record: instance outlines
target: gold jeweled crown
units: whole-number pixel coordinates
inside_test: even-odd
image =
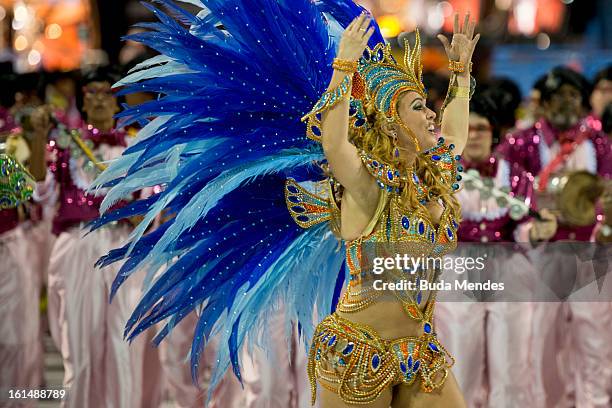
[[[398,97],[404,92],[413,91],[426,98],[425,88],[422,82],[421,44],[419,32],[417,29],[414,48],[411,49],[409,42],[404,39],[404,58],[403,65],[397,62],[391,52],[390,44],[379,43],[373,49],[367,48],[359,62],[357,74],[353,78],[353,90],[352,95],[353,99],[359,99],[365,102],[369,101],[374,104],[377,110],[384,114],[389,118],[395,117]]]
[[[361,131],[366,130],[368,125],[364,107],[368,104],[373,104],[378,111],[384,113],[388,119],[397,119],[397,102],[401,94],[408,91],[413,91],[426,98],[425,88],[422,82],[421,44],[419,32],[417,29],[415,45],[411,50],[408,40],[404,40],[404,58],[403,65],[397,62],[391,52],[391,44],[380,42],[371,50],[368,46],[359,60],[357,71],[352,78],[349,115],[351,128]],[[348,95],[351,78],[347,76],[337,88],[326,93],[302,119],[307,125],[306,137],[320,142],[321,134],[321,113]]]

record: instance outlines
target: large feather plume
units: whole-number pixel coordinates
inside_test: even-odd
[[[202,9],[196,16],[184,10],[175,0],[155,1],[162,7],[146,4],[159,21],[139,25],[148,30],[128,37],[156,50],[161,54],[138,65],[119,84],[122,93],[146,91],[160,95],[157,99],[125,110],[119,116],[123,123],[147,122],[125,154],[100,175],[91,189],[110,188],[102,207],[104,214],[90,226],[95,229],[111,221],[139,214],[145,219],[132,233],[128,243],[99,260],[100,267],[121,260],[125,261],[113,285],[113,294],[134,271],[147,270],[149,286],[125,327],[129,339],[161,321],[165,324],[155,339],[159,343],[183,317],[195,310],[201,311],[195,330],[191,356],[194,377],[201,353],[212,334],[222,338],[210,393],[231,364],[240,379],[239,351],[247,340],[265,348],[267,337],[264,321],[283,303],[288,327],[295,320],[308,342],[313,333],[315,308],[320,319],[329,312],[343,258],[336,240],[322,224],[305,231],[294,224],[286,210],[283,188],[286,176],[301,180],[323,178],[316,162],[323,160],[322,150],[307,139],[300,118],[313,106],[328,85],[339,31],[363,10],[351,1],[267,0],[183,0]],[[107,213],[112,204],[145,186],[163,185],[161,193]],[[162,212],[175,216],[151,233],[145,231]],[[383,41],[378,30],[370,43]]]

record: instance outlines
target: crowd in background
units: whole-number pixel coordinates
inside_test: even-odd
[[[3,150],[27,165],[37,184],[33,200],[17,208],[0,210],[0,365],[0,389],[44,389],[42,337],[49,334],[63,358],[65,386],[71,396],[62,404],[75,407],[156,407],[169,397],[179,406],[204,406],[208,367],[214,354],[204,355],[200,389],[193,386],[187,356],[195,317],[185,320],[159,349],[151,346],[152,333],[140,336],[129,345],[123,338],[123,328],[140,297],[143,281],[136,276],[108,304],[120,266],[95,270],[94,263],[113,248],[119,247],[139,220],[122,221],[84,236],[82,228],[98,216],[104,192],[90,193],[86,188],[107,161],[120,156],[140,129],[138,123],[125,127],[115,119],[123,104],[133,105],[157,98],[152,94],[121,95],[110,87],[146,56],[141,54],[121,68],[99,67],[85,71],[14,74],[9,65],[0,66],[0,140]],[[612,400],[612,350],[608,326],[612,321],[612,303],[565,306],[560,303],[541,306],[520,304],[490,307],[441,307],[440,318],[441,333],[458,362],[455,371],[469,406],[609,407]],[[590,79],[569,68],[557,67],[534,83],[530,94],[522,96],[514,78],[481,78],[471,103],[470,134],[463,160],[465,166],[522,196],[538,195],[533,179],[548,180],[561,171],[584,170],[609,181],[612,162],[612,65]],[[540,205],[541,219],[510,220],[506,209],[467,191],[460,198],[464,211],[460,242],[538,242],[564,240],[610,242],[610,199],[604,193],[592,199],[597,213],[591,224],[574,226]],[[295,346],[282,364],[274,365],[258,355],[245,370],[244,391],[230,373],[212,398],[210,407],[264,407],[266,399],[274,394],[279,406],[307,406],[309,390],[305,376],[304,351]],[[439,113],[447,92],[448,78],[430,71],[424,75],[430,106]],[[563,355],[571,355],[564,365],[544,358],[550,346]],[[556,332],[554,344],[536,332]],[[162,185],[140,192],[145,197],[160,191]],[[3,398],[0,406],[12,406]]]

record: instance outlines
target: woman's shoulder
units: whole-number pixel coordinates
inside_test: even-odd
[[[322,180],[316,181],[303,181],[299,182],[292,178],[288,178],[285,183],[285,201],[290,214],[296,224],[303,228],[309,228],[325,222],[329,222],[331,230],[335,233],[339,233],[340,209],[336,195],[339,186],[331,176]]]
[[[359,155],[367,171],[375,179],[377,184],[380,188],[389,192],[397,192],[400,190],[402,183],[401,173],[397,168],[390,164],[385,162],[380,159],[373,156],[364,150],[360,150]]]
[[[421,158],[428,164],[439,170],[441,173],[442,179],[441,181],[446,184],[454,191],[458,190],[460,188],[459,181],[463,180],[460,174],[463,170],[463,167],[460,163],[461,156],[453,154],[454,144],[447,144],[445,138],[441,136],[438,140],[436,145],[424,151],[420,154]]]

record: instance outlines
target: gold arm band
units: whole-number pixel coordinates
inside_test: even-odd
[[[456,91],[455,96],[457,98],[461,98],[470,99],[471,97],[471,88],[469,87],[456,87]]]
[[[321,115],[324,111],[332,108],[341,101],[350,96],[351,92],[352,76],[347,75],[338,86],[325,92],[309,113],[308,113],[302,117],[301,121],[307,123],[307,131],[306,136],[310,139],[321,142]]]
[[[454,72],[450,77],[450,82],[445,100],[442,107],[441,106],[440,114],[438,118],[438,124],[441,124],[446,107],[456,98],[466,99],[470,100],[473,95],[476,87],[476,82],[474,78],[470,76],[470,87],[462,87],[458,86],[457,76]]]
[[[451,72],[460,73],[464,73],[465,71],[465,64],[460,61],[456,61],[450,60],[449,63],[449,69]],[[473,64],[474,63],[470,62],[469,66],[469,70],[470,74],[472,72]]]
[[[356,61],[352,61],[335,58],[333,62],[332,67],[337,70],[348,73],[353,73],[357,71],[358,64]]]

